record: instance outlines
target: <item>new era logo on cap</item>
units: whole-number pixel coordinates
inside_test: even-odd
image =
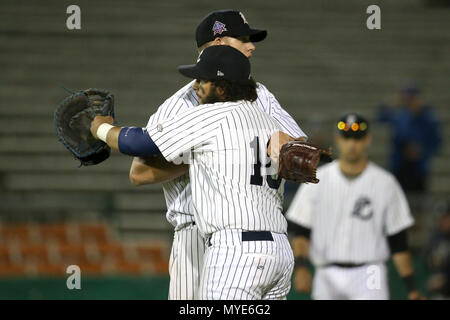
[[[221,34],[225,31],[227,31],[225,24],[219,21],[215,21],[215,22],[212,29],[214,33],[213,35],[220,34]]]
[[[231,82],[247,83],[251,72],[251,68],[249,60],[242,52],[230,46],[224,45],[217,45],[215,46],[210,46],[203,50],[200,61],[193,65],[183,65],[178,67],[180,73],[190,78],[208,81],[225,79]]]

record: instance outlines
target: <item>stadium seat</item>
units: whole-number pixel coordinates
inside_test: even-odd
[[[34,268],[35,272],[39,275],[54,276],[65,276],[69,275],[66,272],[67,266],[65,266],[61,264],[39,263],[34,266]]]
[[[168,273],[168,260],[165,253],[165,247],[163,243],[137,244],[133,242],[124,243],[110,240],[107,224],[72,224],[53,223],[31,225],[22,224],[2,225],[0,235],[0,275],[51,275],[66,276],[66,270],[69,265],[78,265],[83,273],[93,275],[116,274],[128,274],[133,275],[155,273]]]
[[[81,264],[77,265],[80,267],[81,274],[82,276],[86,274],[96,276],[104,274],[104,266],[100,263],[84,263],[86,264]]]
[[[23,263],[26,264],[32,263],[37,264],[39,263],[44,264],[49,262],[49,258],[47,246],[44,244],[24,244],[19,248],[20,252]]]
[[[58,248],[59,258],[59,262],[63,264],[70,265],[76,265],[85,264],[89,261],[85,246],[82,244],[60,244]]]
[[[162,247],[156,245],[152,246],[148,245],[139,245],[138,247],[137,245],[137,250],[139,257],[140,260],[150,260],[155,261],[162,260],[163,258],[163,251]]]
[[[11,263],[9,253],[9,249],[7,246],[1,245],[0,246],[0,266],[3,266],[8,265]]]
[[[105,225],[101,224],[83,224],[79,226],[80,230],[81,241],[86,242],[91,242],[104,243],[108,242],[109,238],[109,236],[107,231]]]
[[[2,265],[0,263],[0,277],[1,277],[22,276],[26,274],[25,269],[25,267],[20,265],[10,265],[12,264]]]
[[[142,265],[140,263],[134,262],[119,262],[114,265],[114,272],[117,273],[125,274],[130,275],[138,275],[142,273],[143,269]]]
[[[27,225],[23,224],[14,224],[10,225],[6,225],[0,226],[0,242],[6,243],[11,242],[19,242],[24,243],[32,241],[29,227]]]
[[[138,257],[139,255],[139,261],[143,266],[143,273],[168,273],[168,260],[164,256],[164,248],[157,244],[154,245],[141,245],[137,247]]]
[[[125,255],[125,251],[122,245],[118,243],[101,243],[97,246],[99,257],[99,261],[104,262],[104,263],[113,261],[113,262],[117,263],[121,263],[126,261]]]
[[[39,229],[42,241],[49,242],[67,243],[68,241],[68,237],[66,229],[66,225],[62,224],[42,224]]]

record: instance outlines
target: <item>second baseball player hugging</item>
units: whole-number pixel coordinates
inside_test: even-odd
[[[141,157],[134,157],[130,172],[130,178],[134,185],[140,185],[154,183],[162,183],[167,206],[167,219],[174,227],[174,237],[169,266],[170,279],[169,294],[169,299],[192,299],[199,298],[198,290],[205,251],[205,239],[200,232],[194,218],[194,211],[191,182],[188,170],[188,165],[174,165],[161,155],[149,158]],[[199,53],[211,46],[229,45],[237,49],[249,59],[256,50],[255,43],[264,40],[268,31],[251,28],[241,12],[233,10],[221,10],[212,12],[203,18],[199,23],[195,31],[195,38]],[[202,95],[198,81],[192,80],[166,100],[149,119],[147,127],[151,127],[204,103],[197,94]],[[275,97],[265,86],[258,82],[256,86],[257,99],[254,103],[262,110],[275,119],[281,127],[282,131],[294,137],[306,137],[295,121],[280,105]],[[262,159],[257,159],[253,156],[257,179],[261,179],[259,165]]]
[[[294,262],[293,253],[287,237],[287,223],[282,213],[283,193],[282,179],[271,177],[274,173],[269,156],[272,150],[279,151],[279,140],[274,138],[269,151],[267,147],[271,139],[281,130],[280,125],[254,102],[258,99],[257,85],[250,75],[250,62],[244,54],[230,46],[222,45],[205,48],[195,65],[179,66],[180,73],[198,81],[197,95],[201,105],[182,112],[171,118],[159,121],[145,128],[113,126],[112,117],[97,116],[90,127],[93,136],[104,141],[112,148],[128,155],[142,158],[160,155],[170,162],[188,162],[189,178],[191,189],[191,208],[196,226],[207,242],[200,275],[199,289],[194,298],[207,299],[285,299],[290,289],[290,283]]]

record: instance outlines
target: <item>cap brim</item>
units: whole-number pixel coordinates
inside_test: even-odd
[[[190,65],[182,65],[178,66],[178,71],[183,75],[190,78],[195,79],[206,79],[204,75],[195,63]]]
[[[249,34],[251,43],[252,42],[259,42],[264,40],[267,36],[267,31],[265,30],[250,29],[250,34]]]
[[[345,138],[361,139],[365,137],[368,133],[368,130],[364,131],[365,132],[359,131],[354,132],[352,131],[344,131],[339,130],[338,133]]]

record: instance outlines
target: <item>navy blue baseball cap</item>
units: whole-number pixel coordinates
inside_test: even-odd
[[[405,84],[404,84],[401,90],[402,93],[408,96],[411,96],[420,94],[421,91],[419,86],[417,83],[413,82],[409,82]]]
[[[349,113],[342,116],[337,123],[337,129],[339,134],[346,138],[360,139],[366,136],[369,131],[369,122],[362,116],[356,113]]]
[[[196,28],[196,38],[197,46],[200,47],[206,43],[213,40],[218,37],[230,36],[229,37],[249,36],[251,42],[258,42],[264,40],[267,35],[267,30],[251,29],[245,17],[241,12],[234,10],[227,10],[220,10],[211,12],[205,17],[202,20]]]
[[[225,79],[234,82],[246,82],[250,77],[251,69],[249,59],[238,50],[230,46],[224,45],[218,45],[209,47],[202,51],[196,64],[188,65],[182,65],[178,67],[179,72],[185,76],[190,78],[202,80],[218,80]]]

